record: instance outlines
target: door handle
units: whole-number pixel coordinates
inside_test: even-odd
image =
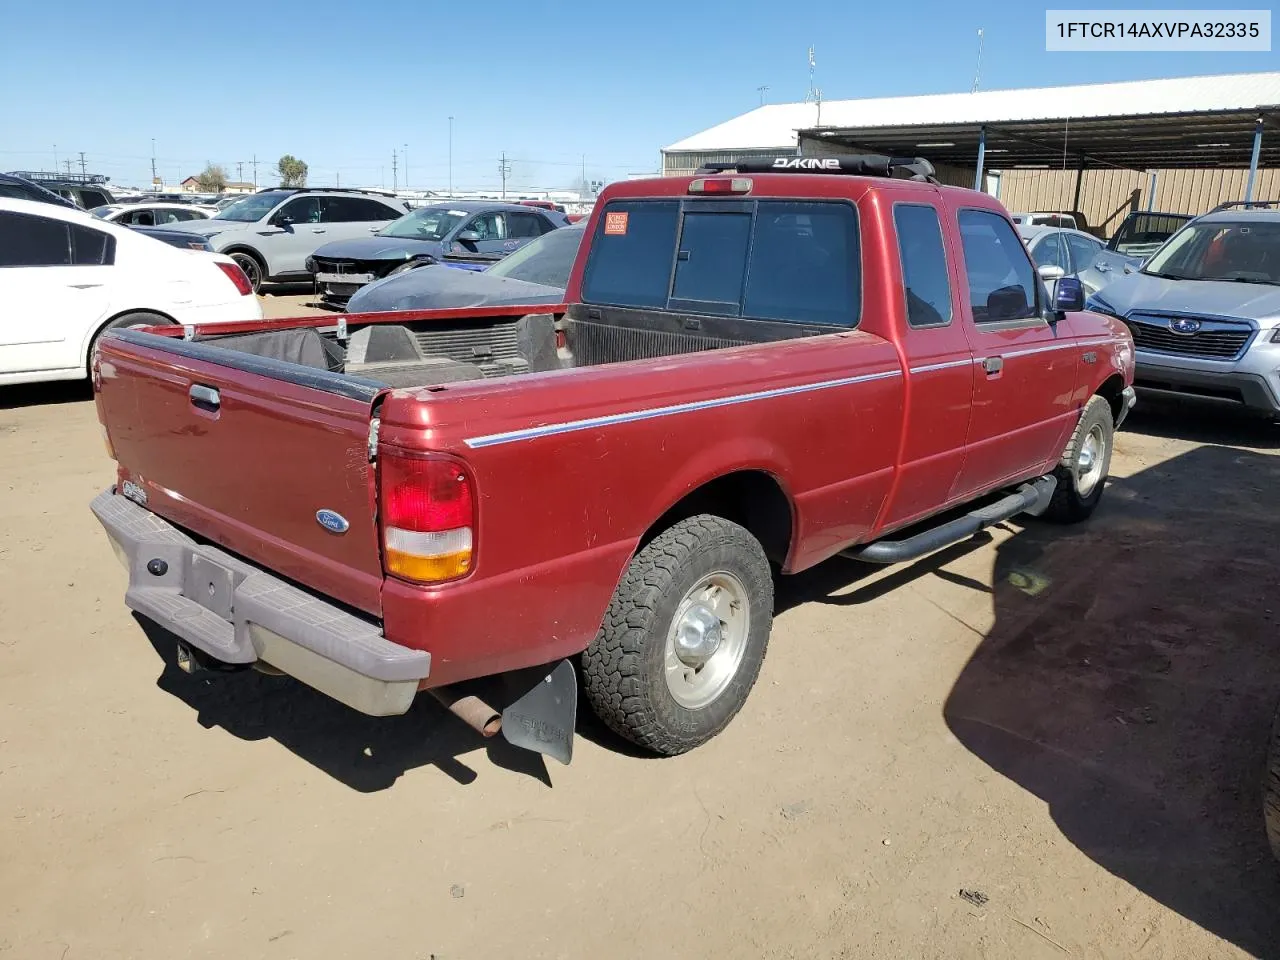
[[[990,357],[982,359],[982,365],[985,372],[988,376],[992,376],[1001,372],[1003,367],[1003,357]]]
[[[311,232],[316,233],[323,233],[327,231],[323,228],[312,228]]]
[[[220,408],[220,394],[218,389],[199,384],[193,384],[189,389],[189,397],[193,405],[205,409],[215,411]]]

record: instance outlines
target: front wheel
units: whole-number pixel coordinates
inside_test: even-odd
[[[597,637],[583,654],[584,691],[595,712],[609,727],[631,742],[659,754],[676,755],[701,745],[722,731],[742,707],[761,670],[772,624],[773,586],[769,563],[759,542],[744,528],[720,517],[701,515],[681,521],[654,539],[631,560],[610,604]]]
[[[1101,498],[1109,470],[1114,440],[1114,426],[1111,408],[1106,398],[1094,395],[1087,403],[1054,473],[1058,483],[1054,495],[1044,515],[1046,519],[1062,523],[1073,523],[1085,520],[1092,514]]]

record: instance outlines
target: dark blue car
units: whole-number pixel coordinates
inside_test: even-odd
[[[458,266],[485,266],[497,262],[529,241],[568,224],[564,213],[511,203],[488,201],[447,201],[418,208],[369,237],[337,241],[319,247],[305,265],[314,278],[322,303],[340,310],[357,290],[368,283],[428,264],[443,263]]]

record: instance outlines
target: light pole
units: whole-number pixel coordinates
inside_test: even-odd
[[[451,198],[453,193],[452,168],[452,156],[453,128],[454,118],[452,115],[448,117],[449,128],[448,137],[448,193]]]

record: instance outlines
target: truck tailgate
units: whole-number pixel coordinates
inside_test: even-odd
[[[380,616],[382,569],[376,526],[374,486],[368,452],[371,411],[381,387],[374,383],[201,344],[127,330],[104,337],[99,347],[95,386],[98,411],[117,459],[123,492],[164,518],[271,570],[361,610]]]

